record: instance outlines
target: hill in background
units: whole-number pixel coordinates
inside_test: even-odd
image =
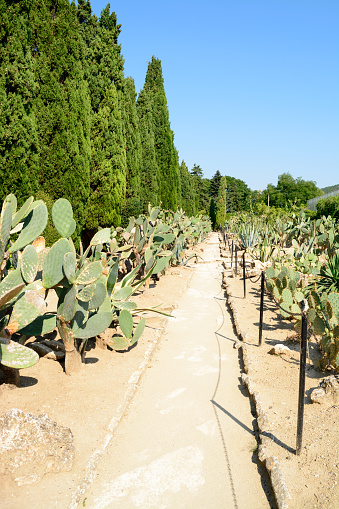
[[[339,190],[339,184],[331,186],[329,186],[325,187],[321,189],[325,194],[333,191]]]

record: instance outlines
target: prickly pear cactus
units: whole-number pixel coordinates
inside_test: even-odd
[[[336,371],[339,372],[339,294],[335,292],[331,292],[329,295],[324,294],[320,297],[315,288],[309,293],[308,302],[310,309],[308,315],[310,322],[315,333],[321,336],[321,346],[329,362]]]
[[[280,271],[272,266],[267,268],[266,273],[267,278],[266,285],[268,291],[272,293],[274,297],[279,303],[281,307],[280,311],[282,318],[294,318],[298,320],[301,312],[300,303],[306,298],[303,289],[299,286],[301,282],[300,278],[300,274],[292,269],[282,265]]]
[[[20,344],[5,338],[0,338],[0,364],[12,368],[17,369],[21,369],[30,367],[34,365],[38,362],[39,358],[38,354],[32,350]]]

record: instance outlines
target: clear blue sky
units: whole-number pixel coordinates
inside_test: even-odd
[[[278,175],[288,171],[295,178],[316,181],[319,188],[339,183],[339,0],[333,0],[144,0],[116,0],[111,2],[111,10],[115,11],[122,30],[119,40],[125,60],[125,76],[133,76],[138,93],[143,86],[148,63],[153,55],[161,60],[171,125],[180,160],[184,159],[190,170],[195,163],[201,166],[205,177],[211,178],[216,171],[244,180],[251,189],[264,189],[268,183],[277,184]],[[97,16],[107,4],[105,0],[91,0],[92,10]]]

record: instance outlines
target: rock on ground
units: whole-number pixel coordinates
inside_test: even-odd
[[[70,471],[73,465],[74,455],[73,436],[70,429],[58,425],[49,418],[47,414],[36,416],[30,413],[25,413],[19,409],[13,408],[3,414],[0,418],[0,473],[9,472],[18,485],[38,483],[44,475],[49,472],[57,473],[62,470]]]

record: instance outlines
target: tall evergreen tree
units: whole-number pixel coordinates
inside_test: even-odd
[[[91,192],[88,216],[86,222],[87,235],[99,226],[120,225],[122,205],[126,195],[126,177],[127,171],[125,134],[131,121],[129,112],[125,113],[125,101],[124,90],[125,80],[123,71],[124,63],[118,38],[122,28],[117,22],[117,18],[114,12],[110,13],[110,3],[103,9],[99,19],[92,12],[89,0],[78,0],[77,14],[85,52],[85,78],[89,85],[92,113],[92,132],[91,136],[92,156],[90,175],[90,184]],[[99,206],[99,201],[102,196],[109,209]],[[110,196],[105,195],[110,189]],[[137,186],[137,182],[132,183]]]
[[[100,227],[105,227],[113,225],[119,226],[121,221],[121,213],[126,184],[125,175],[121,174],[120,169],[126,166],[126,154],[124,136],[120,110],[118,106],[118,95],[113,82],[107,89],[98,111],[92,118],[92,162],[91,187],[86,224],[86,229],[93,233]]]
[[[211,177],[210,184],[210,196],[213,197],[214,201],[216,201],[217,200],[220,183],[222,176],[218,169],[212,178]]]
[[[0,26],[0,167],[1,180],[0,201],[4,199],[7,194],[14,193],[21,204],[30,195],[35,195],[38,188],[38,165],[39,155],[37,126],[33,106],[36,87],[34,76],[34,61],[31,49],[31,32],[29,22],[31,9],[30,2],[14,2],[6,0],[0,0],[1,21]]]
[[[225,223],[227,210],[226,209],[226,198],[227,182],[226,177],[222,177],[220,183],[217,202],[216,207],[216,220],[215,222],[217,227],[223,227]]]
[[[143,92],[148,96],[151,104],[154,135],[156,151],[156,157],[158,168],[158,182],[160,197],[163,207],[175,210],[179,202],[179,166],[177,154],[174,145],[174,135],[170,127],[169,116],[162,72],[161,61],[153,56],[151,61],[148,66]]]
[[[146,211],[149,203],[152,205],[159,204],[160,199],[158,183],[158,166],[156,156],[155,140],[153,127],[152,106],[149,97],[145,91],[141,91],[138,97],[137,104],[138,109],[139,127],[141,142],[142,157],[141,166],[141,185],[142,189],[141,198],[144,207],[144,211]]]
[[[203,178],[203,171],[199,165],[194,164],[193,168],[191,170],[191,175],[193,176],[193,180],[195,187],[196,198],[195,199],[195,208],[196,214],[201,213],[208,214],[210,202],[210,180],[206,178]]]
[[[34,60],[35,78],[37,85],[34,103],[34,110],[37,121],[39,140],[39,186],[41,195],[48,200],[54,200],[63,196],[67,197],[73,205],[78,235],[86,218],[89,189],[90,141],[90,105],[87,85],[84,79],[82,64],[84,56],[74,4],[70,4],[68,0],[46,0],[40,3],[34,2],[30,15],[31,35],[31,44]]]
[[[136,95],[134,81],[132,78],[126,78],[125,83],[124,95],[125,101],[125,130],[126,152],[126,163],[127,167],[126,186],[126,198],[137,198],[139,201],[142,190],[141,187],[141,172],[142,156],[141,141],[139,127],[139,121],[136,104]]]

